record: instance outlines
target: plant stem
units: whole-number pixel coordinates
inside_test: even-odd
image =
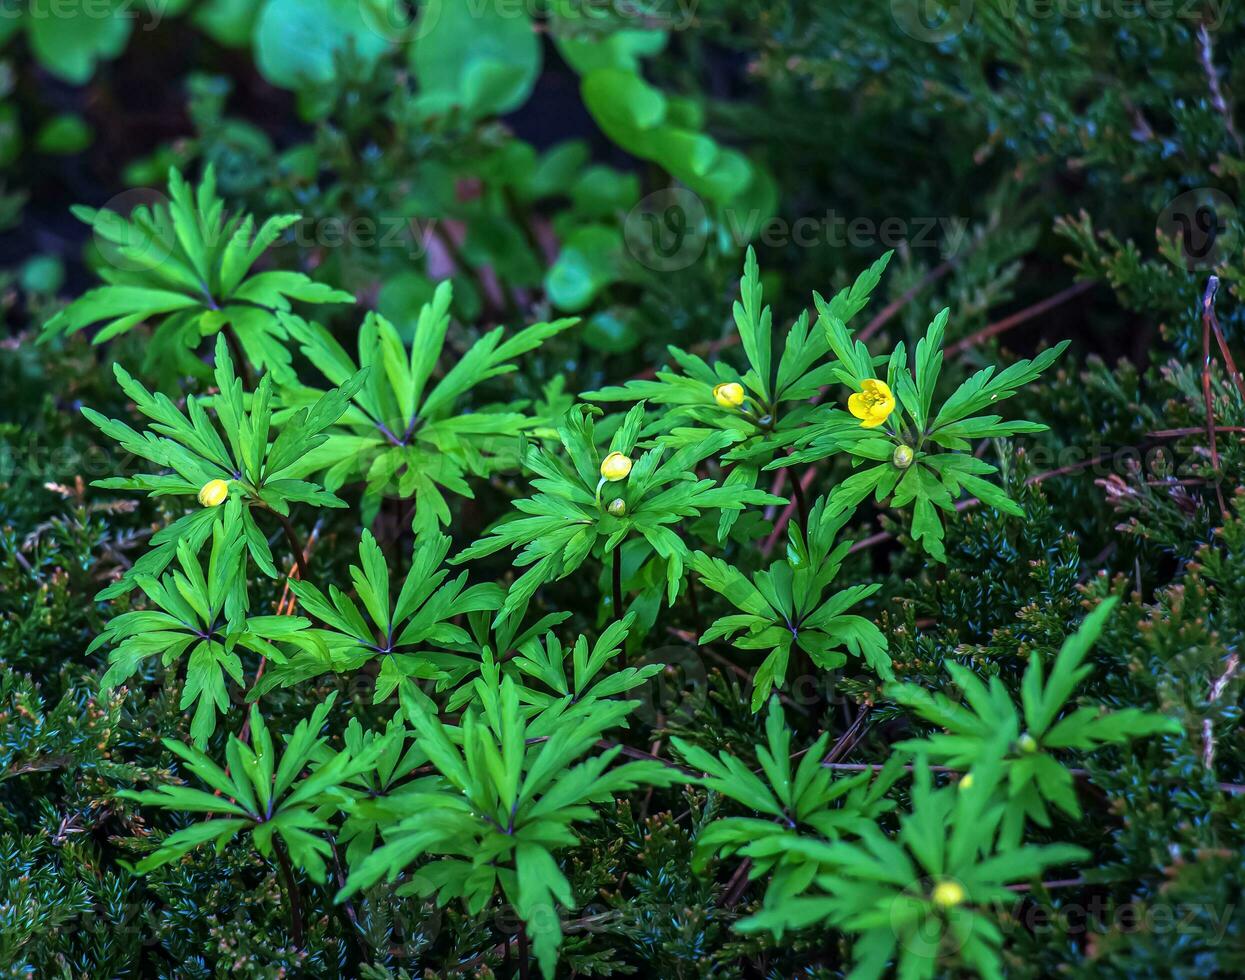
[[[246,389],[253,390],[255,386],[254,379],[249,362],[246,357],[236,332],[231,324],[226,324],[223,329],[230,352],[238,373],[242,378]]]
[[[304,947],[305,943],[301,900],[290,864],[283,844],[274,837],[274,850],[283,881],[290,909],[291,933],[294,944],[300,949]]]
[[[272,512],[280,523],[284,532],[288,545],[293,553],[298,578],[303,581],[308,581],[305,551],[291,522],[288,517],[274,510]]]
[[[621,545],[615,548],[612,572],[612,590],[614,613],[616,619],[621,619],[623,614],[622,569],[622,550]]]
[[[793,494],[796,500],[800,518],[800,524],[806,535],[808,532],[809,512],[806,495],[800,479],[795,472],[788,467],[788,479],[792,486]]]
[[[526,931],[526,924],[520,920],[518,935],[519,963],[519,974],[520,980],[528,980],[529,974],[529,950],[528,937]]]

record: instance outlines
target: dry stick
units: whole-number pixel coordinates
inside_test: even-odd
[[[955,356],[985,340],[1018,326],[1091,289],[1096,283],[1090,279],[1072,285],[1049,297],[1013,314],[988,325],[980,330],[967,336],[945,348],[944,356],[949,357]]]
[[[1237,653],[1231,653],[1228,658],[1224,673],[1214,681],[1208,695],[1208,703],[1213,705],[1223,694],[1228,684],[1238,671],[1240,663]],[[1203,745],[1202,762],[1206,769],[1213,773],[1215,743],[1212,720],[1208,717],[1203,719]]]
[[[1211,275],[1208,280],[1202,302],[1203,335],[1202,339],[1204,360],[1202,374],[1202,387],[1207,419],[1206,422],[1212,468],[1218,473],[1221,469],[1217,446],[1216,429],[1211,382],[1211,342],[1212,322],[1215,318],[1214,301],[1219,283],[1218,277]],[[1217,479],[1216,484],[1216,493],[1222,514],[1227,517],[1228,511]]]
[[[1232,108],[1228,105],[1221,88],[1218,71],[1214,68],[1211,36],[1207,27],[1204,23],[1199,26],[1198,35],[1198,59],[1206,76],[1211,98],[1211,104],[1223,119],[1226,130],[1233,139],[1238,151],[1245,150],[1234,124]]]
[[[928,272],[915,284],[886,306],[865,325],[857,335],[857,339],[865,342],[914,299],[917,294],[952,271],[960,260],[960,256],[945,261]]]
[[[847,754],[860,740],[863,736],[865,724],[871,711],[870,707],[866,704],[853,722],[836,741],[822,761],[822,766],[831,766],[835,764],[836,760]]]
[[[1158,430],[1147,433],[1149,438],[1180,438],[1203,434],[1207,430],[1202,427],[1187,427],[1174,429]],[[1215,431],[1221,433],[1245,433],[1245,426],[1216,426]]]
[[[1072,887],[1076,887],[1087,884],[1087,880],[1082,877],[1077,878],[1046,881],[1040,882],[1040,887],[1046,890]],[[1021,883],[1006,886],[1007,890],[1014,892],[1021,893],[1031,891],[1033,886],[1027,883]]]

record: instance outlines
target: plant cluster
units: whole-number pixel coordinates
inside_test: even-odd
[[[1216,9],[1118,20],[978,0],[935,30],[906,4],[728,1],[708,7],[313,0],[165,3],[149,31],[126,2],[62,10],[47,0],[0,20],[0,227],[22,230],[68,192],[87,201],[0,280],[0,792],[0,972],[15,976],[495,976],[1233,976],[1245,969],[1245,744],[1239,731],[1245,606],[1245,389],[1239,369],[1242,144],[1235,105],[1244,20]],[[183,83],[150,95],[178,124],[132,144],[106,112],[174,39]],[[807,243],[801,230],[826,200],[849,216],[847,240]],[[885,218],[902,215],[909,233],[891,242]],[[54,242],[87,237],[83,260]]]

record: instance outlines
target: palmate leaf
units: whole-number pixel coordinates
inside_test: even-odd
[[[767,464],[765,469],[820,460],[839,452],[866,466],[835,487],[828,500],[831,512],[850,511],[871,495],[881,504],[889,497],[891,507],[912,507],[911,535],[934,559],[945,562],[944,527],[938,511],[952,513],[962,493],[969,493],[987,505],[1013,516],[1024,516],[1020,507],[1000,488],[984,479],[999,468],[971,454],[971,441],[1044,431],[1046,426],[1026,421],[1005,422],[998,414],[976,415],[1039,378],[1069,346],[1065,341],[1029,360],[1021,360],[996,374],[993,367],[980,370],[957,388],[934,415],[932,407],[941,370],[948,309],[939,312],[916,347],[914,365],[909,365],[905,344],[899,342],[887,363],[884,380],[895,400],[895,408],[878,427],[862,427],[862,421],[843,409],[832,409],[811,419],[798,436],[796,452]],[[834,378],[858,392],[867,380],[878,378],[865,344],[852,338],[833,303],[818,302],[819,322],[835,355]]]
[[[760,818],[728,817],[715,820],[697,836],[695,864],[702,871],[710,859],[739,853],[751,857],[757,874],[773,873],[776,883],[765,904],[782,892],[787,872],[807,863],[808,854],[791,855],[791,834],[813,834],[832,840],[858,833],[895,805],[885,796],[902,772],[902,761],[896,757],[878,774],[864,772],[840,778],[822,764],[831,736],[825,732],[803,752],[799,765],[792,766],[791,731],[787,726],[777,697],[772,697],[766,720],[766,744],[755,749],[760,768],[757,772],[737,756],[723,751],[715,755],[676,736],[671,743],[687,765],[703,773],[697,782],[758,814]]]
[[[250,708],[251,745],[230,734],[225,753],[229,769],[222,768],[201,750],[167,738],[163,744],[184,762],[188,769],[215,792],[171,784],[147,791],[120,790],[116,795],[165,810],[209,814],[209,818],[170,835],[134,869],[142,874],[171,862],[209,841],[219,849],[239,833],[247,830],[258,853],[271,860],[279,847],[313,880],[322,884],[326,878],[326,861],[331,854],[329,814],[354,796],[347,784],[370,768],[386,745],[379,739],[357,751],[332,751],[322,730],[336,697],[334,693],[314,709],[310,718],[299,722],[279,756],[257,705]]]
[[[384,844],[352,865],[339,901],[382,880],[393,882],[405,876],[400,892],[435,897],[440,905],[460,899],[472,915],[481,912],[499,891],[523,919],[542,973],[552,978],[562,935],[557,906],[575,906],[572,889],[554,854],[578,841],[570,826],[598,816],[591,805],[644,785],[667,786],[681,779],[677,771],[654,760],[614,765],[619,748],[588,756],[604,731],[623,720],[637,702],[598,701],[582,712],[561,715],[560,724],[543,726],[551,735],[533,738],[530,734],[542,726],[538,715],[529,725],[514,678],[486,673],[477,687],[480,699],[464,713],[460,727],[450,728],[410,689],[401,701],[419,748],[440,775],[435,784],[410,793],[354,804],[380,816]]]
[[[560,421],[558,431],[566,456],[555,456],[539,446],[528,446],[523,457],[524,466],[538,476],[532,481],[537,493],[514,503],[523,516],[493,526],[488,535],[451,559],[454,564],[486,556],[507,548],[517,550],[516,567],[530,567],[511,585],[497,618],[500,622],[526,603],[541,585],[566,577],[580,567],[590,555],[615,552],[627,538],[639,538],[644,544],[642,561],[657,560],[664,563],[667,601],[674,602],[692,552],[670,526],[711,509],[738,511],[747,506],[786,502],[760,490],[718,485],[713,479],[697,479],[695,465],[723,449],[730,439],[723,433],[713,433],[699,443],[668,454],[661,446],[638,455],[626,479],[606,484],[600,477],[601,460],[613,452],[629,457],[635,452],[645,413],[642,402],[631,409],[604,452],[597,447],[591,411],[579,405]],[[622,508],[622,513],[609,511],[611,503]]]
[[[282,214],[268,219],[257,231],[253,217],[241,214],[226,219],[223,200],[217,195],[214,170],[209,166],[199,187],[193,190],[175,169],[169,172],[169,201],[137,208],[127,218],[113,212],[79,208],[74,213],[93,228],[109,260],[99,271],[106,284],[88,292],[53,317],[44,328],[43,338],[73,333],[96,324],[103,325],[93,339],[98,344],[148,321],[157,327],[148,352],[148,366],[167,373],[170,367],[198,374],[197,360],[189,355],[202,339],[230,327],[249,361],[258,369],[284,380],[293,378],[285,328],[277,314],[291,309],[293,300],[310,303],[355,302],[352,295],[317,283],[301,272],[274,270],[251,274],[254,264],[299,216]],[[162,357],[170,357],[173,365],[159,363]]]
[[[215,729],[217,715],[229,710],[228,681],[243,684],[243,667],[237,651],[245,649],[279,664],[287,658],[281,644],[314,644],[314,638],[303,632],[311,623],[300,616],[248,616],[242,556],[245,547],[240,505],[232,500],[224,509],[223,519],[213,526],[206,573],[195,550],[184,538],[176,546],[178,569],[160,578],[140,574],[135,581],[152,606],[115,615],[90,645],[88,653],[100,647],[109,647],[109,667],[100,684],[107,691],[130,679],[149,658],[159,657],[164,668],[185,661],[185,681],[179,708],[196,708],[190,730],[196,744],[203,745]]]
[[[542,637],[539,630],[530,630],[514,644],[513,656],[507,657],[499,664],[491,648],[482,648],[481,672],[513,677],[519,685],[519,696],[529,716],[539,716],[531,729],[534,738],[546,735],[555,727],[566,722],[567,716],[591,710],[597,700],[616,697],[636,688],[663,668],[658,664],[616,669],[612,663],[620,654],[636,617],[629,613],[623,619],[611,622],[592,645],[582,634],[570,647],[563,645],[551,630]],[[454,711],[480,696],[479,685],[487,683],[482,679],[469,684],[461,676],[447,704],[447,711]]]
[[[370,531],[364,530],[359,547],[360,563],[349,569],[357,601],[335,586],[330,586],[327,595],[311,581],[290,580],[289,585],[304,610],[323,624],[308,634],[320,644],[268,671],[251,695],[256,698],[274,688],[287,686],[326,673],[353,673],[374,659],[381,663],[373,699],[378,703],[390,696],[403,678],[441,679],[445,676],[435,651],[461,648],[469,639],[468,633],[453,620],[465,615],[498,609],[503,591],[492,583],[468,586],[466,571],[449,580],[450,571],[442,566],[450,545],[449,537],[436,532],[424,533],[415,542],[410,569],[395,600],[392,595],[388,561]]]
[[[446,280],[422,309],[408,351],[394,325],[375,313],[367,315],[358,335],[359,367],[370,370],[366,384],[353,393],[350,407],[331,430],[328,441],[301,461],[301,474],[322,473],[327,486],[334,490],[350,482],[365,480],[365,520],[370,520],[384,496],[415,500],[417,526],[448,525],[451,513],[444,492],[473,497],[468,477],[485,477],[513,463],[517,437],[542,421],[514,409],[484,405],[473,390],[489,380],[517,370],[514,360],[579,322],[573,318],[529,325],[508,337],[500,326],[483,335],[451,365],[442,365],[452,300],[452,285]],[[358,371],[352,358],[323,326],[284,314],[281,321],[314,366],[333,384],[341,385]],[[286,404],[304,405],[317,397],[319,390],[291,383],[282,390]],[[445,374],[437,379],[433,372],[444,366]]]
[[[872,622],[847,610],[876,592],[880,585],[858,585],[830,595],[827,591],[852,543],[834,541],[848,514],[830,512],[823,497],[814,506],[809,517],[810,535],[806,538],[794,522],[787,528],[790,541],[787,556],[749,578],[724,561],[696,552],[690,562],[703,583],[741,611],[720,618],[710,625],[699,639],[702,645],[720,639],[731,640],[738,649],[769,651],[753,677],[752,711],[760,709],[774,687],[783,687],[793,646],[803,650],[817,666],[829,670],[845,664],[844,650],[864,659],[869,667],[886,681],[893,677],[885,638]]]
[[[994,799],[1002,770],[997,751],[974,767],[972,786],[934,788],[924,757],[914,766],[910,812],[901,815],[899,833],[891,839],[874,822],[863,823],[857,840],[821,842],[789,835],[774,842],[785,845],[787,860],[807,862],[812,873],[790,877],[796,886],[764,903],[760,911],[737,924],[740,932],[768,931],[780,939],[787,929],[835,927],[855,937],[853,976],[877,978],[893,965],[899,976],[935,976],[957,964],[969,965],[984,977],[1002,977],[1002,935],[987,912],[992,903],[1009,901],[1008,884],[1035,878],[1050,866],[1083,859],[1088,853],[1071,845],[1021,846],[1005,843],[999,832],[1003,809]]]
[[[292,502],[343,508],[346,503],[317,485],[294,477],[295,466],[327,438],[324,432],[346,409],[350,399],[363,383],[367,372],[358,372],[305,407],[288,414],[278,427],[273,420],[273,380],[267,375],[248,399],[223,336],[217,339],[214,379],[219,393],[211,397],[187,396],[185,412],[164,394],[150,392],[117,364],[113,369],[121,387],[140,413],[151,421],[148,429],[140,433],[123,421],[110,419],[89,408],[81,409],[86,418],[128,452],[159,467],[163,472],[97,480],[91,485],[103,488],[144,491],[153,496],[196,496],[210,481],[226,481],[232,498],[242,501],[241,519],[248,552],[263,573],[274,578],[278,575],[265,534],[260,529],[252,512],[268,510],[287,517]],[[114,598],[133,590],[140,575],[159,575],[183,541],[196,552],[210,534],[218,512],[206,507],[183,517],[153,535],[151,549],[115,583],[100,592],[99,599]]]
[[[945,733],[898,743],[895,748],[921,753],[957,769],[970,769],[1001,740],[1008,749],[1001,762],[1007,776],[1010,807],[1004,820],[1005,839],[1019,841],[1025,818],[1048,827],[1047,802],[1075,818],[1081,814],[1071,773],[1052,753],[1065,749],[1092,750],[1102,745],[1125,743],[1133,738],[1156,734],[1177,734],[1182,730],[1177,720],[1133,709],[1111,712],[1088,706],[1070,709],[1068,702],[1077,686],[1093,669],[1082,664],[1118,601],[1112,596],[1098,605],[1062,644],[1049,678],[1044,680],[1043,655],[1035,649],[1021,683],[1021,703],[1018,708],[999,677],[991,677],[987,685],[965,667],[948,660],[945,666],[964,702],[909,684],[892,684],[885,690],[889,697],[913,710],[917,716],[943,729]]]

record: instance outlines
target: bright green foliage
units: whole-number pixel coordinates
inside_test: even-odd
[[[1087,705],[1070,709],[1069,701],[1078,687],[1094,670],[1084,662],[1117,602],[1114,596],[1101,602],[1061,647],[1046,678],[1040,651],[1033,650],[1021,684],[1021,706],[1019,710],[999,676],[990,678],[988,685],[968,669],[949,659],[943,664],[965,703],[911,684],[891,684],[886,694],[926,721],[943,727],[946,733],[898,743],[894,748],[916,752],[957,769],[969,770],[990,754],[1001,740],[1008,748],[1003,763],[1009,801],[1003,825],[1006,839],[1019,842],[1026,817],[1044,828],[1052,824],[1045,803],[1050,803],[1075,819],[1081,816],[1072,774],[1053,753],[1073,750],[1086,751],[1156,733],[1179,734],[1182,726],[1174,719],[1132,708],[1109,712],[1100,707]]]
[[[566,0],[523,10],[431,0],[169,0],[170,25],[65,14],[37,1],[0,20],[0,225],[19,238],[0,296],[0,969],[21,976],[476,976],[563,977],[1209,976],[1245,974],[1241,636],[1245,635],[1242,352],[1242,14],[1227,4],[1133,19],[959,3],[939,40],[919,3],[730,0],[586,11]],[[75,232],[57,221],[65,194],[103,202],[128,183],[159,186],[171,166],[205,185],[174,180],[171,203],[131,214],[121,197]],[[78,246],[108,284],[80,298]],[[625,446],[631,469],[602,483],[601,457]],[[99,369],[102,352],[168,401]],[[283,766],[294,780],[265,808]]]
[[[374,745],[357,756],[348,751],[326,752],[327,738],[321,733],[335,698],[331,697],[298,723],[279,754],[257,705],[250,712],[251,745],[231,734],[225,752],[228,772],[200,750],[169,739],[164,743],[210,791],[166,783],[153,791],[124,791],[118,795],[167,810],[207,814],[208,818],[171,834],[135,868],[142,873],[177,860],[190,851],[210,841],[219,851],[238,834],[246,832],[255,848],[265,857],[287,854],[290,861],[317,882],[323,882],[331,847],[323,835],[330,826],[322,812],[344,803],[350,796],[343,784],[371,767],[380,746]]]
[[[363,382],[367,372],[358,372],[308,406],[285,418],[274,436],[272,375],[266,375],[248,401],[223,337],[217,339],[215,378],[218,393],[210,399],[189,396],[183,413],[166,395],[150,392],[118,365],[113,365],[118,381],[139,411],[153,421],[150,430],[141,434],[121,420],[111,420],[87,407],[82,413],[104,433],[134,455],[173,472],[96,480],[98,488],[143,490],[154,496],[197,496],[206,484],[217,479],[229,484],[230,494],[246,504],[241,513],[247,549],[262,572],[275,578],[277,573],[268,544],[251,510],[268,510],[286,518],[291,502],[341,508],[345,503],[319,486],[292,476],[304,456],[327,439],[324,432],[345,410],[350,398]],[[196,551],[211,532],[217,513],[210,507],[190,513],[159,531],[152,539],[152,548],[117,582],[102,592],[100,598],[113,598],[133,588],[140,574],[159,575],[183,540]]]
[[[169,172],[169,202],[139,207],[127,218],[110,211],[79,208],[74,212],[98,234],[107,262],[98,272],[107,284],[86,293],[47,323],[44,336],[72,333],[97,323],[104,325],[93,337],[96,344],[125,333],[141,322],[159,321],[147,351],[147,366],[167,373],[171,364],[190,373],[200,373],[190,353],[199,348],[201,337],[232,330],[248,360],[260,370],[291,378],[291,355],[277,312],[290,310],[292,300],[312,303],[353,302],[353,295],[317,283],[301,272],[270,270],[250,275],[253,266],[286,229],[298,220],[298,215],[277,215],[265,221],[257,232],[251,215],[225,217],[224,202],[217,194],[214,171],[209,167],[201,184],[194,192],[175,169]]]
[[[302,473],[324,472],[324,481],[331,491],[356,480],[365,480],[364,515],[374,515],[385,496],[414,501],[416,524],[449,523],[452,516],[442,490],[470,498],[474,495],[466,477],[487,477],[512,460],[515,437],[536,425],[538,421],[517,411],[470,403],[475,389],[486,381],[517,370],[513,360],[578,322],[572,318],[531,325],[506,338],[500,326],[486,333],[450,365],[445,360],[444,343],[450,323],[451,285],[445,281],[420,311],[411,343],[405,346],[395,327],[383,317],[370,313],[358,333],[359,364],[369,372],[366,383],[353,393],[352,404],[331,431],[328,440],[302,462]],[[287,315],[281,320],[304,354],[332,385],[345,386],[360,371],[342,347],[324,327]],[[290,405],[310,404],[323,393],[307,386],[283,389],[282,397]],[[433,380],[439,366],[445,373]]]
[[[393,882],[412,864],[426,858],[410,875],[398,891],[435,896],[440,905],[459,898],[470,911],[479,912],[492,901],[497,888],[523,920],[544,976],[552,977],[562,934],[556,906],[574,907],[577,901],[553,853],[578,842],[571,825],[596,817],[592,806],[639,785],[670,785],[679,773],[653,759],[610,767],[620,748],[588,756],[603,731],[622,720],[636,702],[599,701],[588,710],[561,717],[551,734],[528,741],[529,726],[513,679],[477,685],[481,700],[467,710],[458,729],[447,727],[415,699],[406,702],[407,718],[416,731],[416,743],[440,776],[424,789],[359,807],[374,807],[388,814],[393,824],[383,831],[386,842],[354,867],[342,895],[350,895],[383,879]]]
[[[402,678],[439,678],[442,673],[423,647],[443,648],[466,642],[469,634],[452,620],[472,612],[496,610],[501,600],[501,589],[490,583],[467,587],[467,571],[448,581],[450,570],[441,566],[451,544],[447,536],[432,532],[417,540],[410,569],[395,602],[392,598],[389,566],[371,531],[364,531],[359,547],[360,565],[350,567],[351,580],[366,617],[352,598],[336,586],[330,586],[328,597],[312,583],[293,580],[288,584],[306,611],[326,626],[312,632],[324,644],[320,650],[311,649],[272,676],[260,690],[276,685],[287,685],[325,672],[350,673],[379,658],[381,663],[374,700],[382,701],[394,691]]]
[[[753,676],[752,709],[756,712],[775,686],[783,687],[794,646],[805,652],[819,669],[830,671],[847,663],[844,649],[861,658],[884,680],[892,676],[885,638],[870,620],[847,611],[879,590],[880,584],[861,584],[827,595],[851,546],[851,541],[834,542],[848,515],[829,512],[820,500],[810,512],[808,539],[795,523],[788,525],[789,545],[787,556],[749,578],[725,561],[696,552],[691,565],[706,586],[724,597],[741,612],[723,617],[711,624],[700,638],[702,645],[721,639],[732,640],[738,649],[769,651]]]
[[[515,679],[522,703],[540,708],[539,723],[552,731],[566,714],[573,715],[588,710],[598,700],[612,698],[633,690],[662,669],[660,664],[619,668],[612,662],[619,656],[634,620],[634,614],[630,614],[610,624],[590,647],[588,638],[581,634],[570,647],[565,647],[551,630],[542,637],[532,630],[512,642],[516,653],[497,666],[492,650],[487,647],[482,648],[480,668],[485,675],[497,672]],[[476,696],[475,686],[460,682],[446,705],[452,711]]]
[[[825,921],[857,937],[853,947],[854,977],[881,977],[895,957],[900,977],[933,978],[948,963],[960,963],[989,978],[1002,978],[1000,951],[1003,937],[985,910],[992,903],[1010,900],[1006,884],[1041,874],[1047,867],[1084,858],[1087,852],[1071,845],[1009,846],[999,843],[999,827],[1005,807],[994,796],[1001,769],[997,760],[989,760],[973,772],[973,786],[934,789],[925,760],[919,760],[912,780],[911,811],[901,816],[894,840],[874,824],[861,825],[859,840],[850,842],[792,842],[790,846],[816,870],[806,886],[739,924],[742,931],[770,930],[778,937],[786,930]]]
[[[516,566],[532,566],[511,585],[498,618],[507,616],[545,583],[564,578],[580,567],[589,556],[613,553],[616,562],[621,543],[634,534],[646,543],[645,559],[664,562],[667,601],[674,603],[692,552],[670,526],[709,509],[740,511],[744,506],[786,502],[760,490],[720,485],[712,478],[696,479],[695,466],[731,443],[728,435],[720,431],[668,455],[662,445],[638,455],[625,479],[608,483],[600,474],[601,461],[612,452],[629,457],[635,452],[644,416],[643,402],[628,412],[603,453],[598,450],[591,411],[581,406],[565,416],[557,430],[569,460],[530,445],[523,457],[524,467],[537,473],[535,496],[514,502],[515,508],[525,515],[494,527],[491,534],[456,556],[455,563],[486,556],[507,547],[518,550]]]
[[[240,507],[234,500],[225,507],[224,519],[210,526],[211,542],[206,573],[187,539],[180,539],[175,547],[180,569],[158,578],[145,574],[135,575],[134,582],[154,607],[122,613],[110,620],[88,649],[110,647],[109,667],[100,684],[107,691],[133,677],[147,659],[158,656],[166,669],[185,657],[186,677],[180,708],[196,707],[190,731],[201,747],[215,729],[217,714],[229,710],[228,680],[243,683],[243,667],[236,650],[242,647],[279,663],[287,659],[275,643],[286,642],[309,643],[307,635],[299,635],[310,622],[298,616],[248,616],[243,554],[245,548]]]
[[[729,468],[725,485],[754,488],[761,468],[774,462],[779,453],[806,434],[829,410],[810,403],[834,378],[832,367],[823,361],[830,349],[825,332],[810,328],[807,315],[803,315],[788,329],[776,366],[772,360],[775,341],[770,307],[764,304],[759,268],[754,251],[749,247],[739,297],[733,306],[733,320],[748,366],[742,374],[723,359],[709,365],[704,359],[672,346],[667,349],[683,372],[659,369],[654,380],[636,380],[583,395],[593,401],[644,401],[667,408],[645,428],[645,434],[660,433],[659,443],[679,448],[698,445],[722,432],[730,436],[731,449],[720,457]],[[852,287],[842,290],[827,308],[844,323],[863,309],[891,258],[888,252],[861,275]],[[714,400],[716,386],[741,383],[748,393],[742,406],[725,407]],[[733,510],[722,513],[723,533],[731,527],[739,512]]]
[[[886,796],[899,776],[901,765],[896,757],[877,778],[868,771],[838,778],[823,764],[830,738],[826,732],[798,755],[803,755],[793,773],[792,731],[787,726],[777,697],[772,697],[765,721],[766,744],[755,749],[760,769],[754,772],[738,757],[722,751],[716,756],[675,736],[673,746],[688,764],[703,773],[698,782],[760,816],[756,817],[728,817],[715,820],[702,830],[696,841],[696,862],[703,869],[711,859],[739,854],[753,861],[752,878],[770,876],[765,902],[767,908],[793,889],[798,891],[807,881],[808,857],[790,847],[793,834],[813,834],[831,840],[858,835],[895,806]]]
[[[872,493],[879,503],[889,497],[893,507],[913,506],[912,534],[934,558],[945,562],[944,529],[937,511],[953,512],[962,490],[1005,513],[1023,517],[1023,512],[996,486],[981,478],[999,469],[969,453],[974,440],[1045,431],[1046,425],[1029,422],[1004,422],[998,414],[979,414],[1038,378],[1068,348],[1067,340],[1029,360],[1022,360],[996,374],[993,367],[982,368],[957,388],[934,413],[933,401],[942,366],[945,330],[949,310],[944,309],[932,322],[925,337],[916,344],[915,367],[909,366],[903,341],[898,343],[888,362],[885,381],[894,396],[897,408],[880,428],[865,428],[848,411],[834,410],[826,420],[814,422],[798,439],[803,448],[790,461],[810,462],[842,451],[866,466],[835,487],[828,500],[832,511],[854,508]],[[819,323],[836,358],[832,377],[860,392],[864,380],[876,377],[866,345],[852,337],[832,304],[817,296]],[[908,453],[905,462],[897,453]]]

